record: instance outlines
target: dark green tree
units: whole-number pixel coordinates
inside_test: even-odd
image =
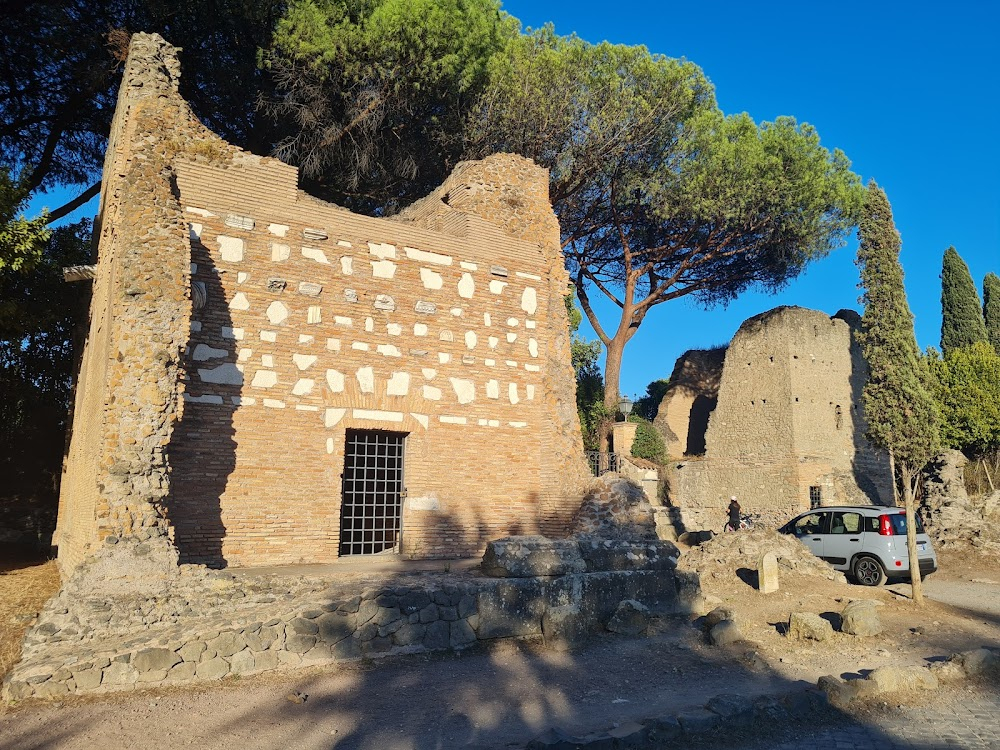
[[[996,351],[1000,355],[1000,277],[991,272],[986,274],[983,284],[983,314],[988,340]]]
[[[872,181],[868,186],[859,232],[860,242],[856,261],[860,271],[864,310],[859,338],[870,369],[863,396],[870,441],[888,451],[894,474],[898,472],[903,489],[907,523],[907,542],[914,602],[923,602],[915,537],[914,496],[924,466],[939,451],[939,418],[935,402],[928,386],[930,379],[926,362],[920,356],[913,328],[913,317],[907,301],[900,262],[901,241],[893,221],[891,207],[885,193]]]
[[[947,355],[952,350],[987,340],[987,334],[984,322],[981,303],[968,267],[953,247],[949,247],[944,253],[942,268],[942,292],[941,296],[942,312],[941,347],[943,353]]]
[[[1000,449],[1000,355],[988,343],[980,341],[969,346],[954,349],[941,357],[932,351],[928,358],[934,383],[934,394],[938,402],[941,419],[941,439],[946,447],[961,450],[971,457],[978,459]]]
[[[656,418],[660,404],[669,386],[669,379],[659,379],[651,382],[647,385],[646,393],[635,401],[633,408],[633,413],[646,420],[651,422]]]

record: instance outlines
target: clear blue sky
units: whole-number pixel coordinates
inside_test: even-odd
[[[747,111],[758,121],[788,114],[816,126],[825,146],[844,150],[865,182],[873,177],[887,192],[903,242],[902,260],[919,346],[938,345],[940,334],[940,266],[944,249],[953,244],[969,266],[978,287],[987,271],[1000,272],[1000,86],[996,83],[1000,68],[1000,5],[982,0],[949,2],[858,0],[822,3],[796,1],[673,3],[663,0],[571,1],[505,0],[504,8],[528,27],[552,21],[560,34],[575,32],[588,41],[647,45],[652,51],[698,63],[714,84],[720,106],[728,113]],[[744,319],[781,304],[798,305],[833,313],[844,307],[859,309],[853,239],[774,297],[749,292],[726,309],[702,310],[685,298],[655,307],[626,350],[621,392],[641,396],[650,380],[667,377],[682,351],[727,343]],[[31,209],[60,204],[62,195],[34,200]],[[95,200],[81,215],[97,211]]]
[[[990,2],[898,2],[843,0],[836,3],[790,2],[670,2],[666,0],[569,1],[504,0],[504,9],[532,28],[551,21],[559,34],[575,32],[587,41],[646,45],[651,51],[696,62],[715,85],[718,102],[726,113],[747,112],[759,122],[787,114],[815,125],[825,146],[844,150],[865,182],[874,177],[888,195],[903,242],[901,258],[920,347],[937,346],[940,338],[940,271],[943,251],[952,244],[967,263],[978,287],[988,271],[1000,274],[1000,97],[1000,5]],[[860,311],[857,269],[854,265],[855,240],[815,265],[777,297],[748,293],[724,310],[703,311],[687,299],[664,303],[653,310],[625,351],[621,392],[641,395],[650,381],[669,376],[675,360],[683,351],[728,342],[744,319],[781,304],[815,308],[831,314],[846,306]]]

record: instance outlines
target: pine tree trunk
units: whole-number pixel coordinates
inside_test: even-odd
[[[906,521],[907,550],[909,561],[912,592],[912,600],[921,606],[924,602],[917,550],[916,534],[915,501],[913,487],[916,480],[919,476],[919,472],[913,472],[907,463],[901,461],[899,469],[903,483]]]
[[[618,405],[621,369],[626,338],[620,334],[606,344],[606,359],[604,377],[604,407],[612,422],[619,411]],[[607,422],[604,426],[601,437],[601,450],[610,452],[612,428],[611,422]]]

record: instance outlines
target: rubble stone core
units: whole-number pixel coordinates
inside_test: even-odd
[[[861,395],[868,371],[854,334],[861,318],[850,310],[831,317],[822,312],[783,306],[746,320],[732,340],[716,377],[709,365],[719,359],[710,352],[675,368],[675,375],[694,369],[703,394],[714,398],[714,383],[718,377],[717,402],[707,419],[702,456],[686,456],[673,465],[670,501],[679,508],[687,529],[722,528],[730,496],[737,496],[744,512],[759,514],[766,526],[776,527],[812,504],[893,504],[888,458],[866,441]],[[702,442],[689,439],[682,416],[672,412],[668,420],[674,446]],[[674,410],[684,394],[672,387],[664,397],[664,405]],[[690,398],[693,419],[696,398]]]
[[[64,576],[96,557],[117,571],[126,547],[145,544],[143,559],[239,566],[328,561],[339,556],[341,484],[347,430],[388,431],[405,434],[405,486],[400,553],[421,558],[467,556],[480,551],[488,539],[514,533],[564,534],[579,503],[587,472],[580,443],[563,294],[567,282],[544,168],[507,153],[460,165],[440,189],[392,220],[359,216],[298,191],[296,168],[241,151],[203,128],[179,94],[178,52],[156,35],[135,34],[130,48],[105,164],[91,320],[79,378],[55,539]]]

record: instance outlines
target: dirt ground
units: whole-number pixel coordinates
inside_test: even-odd
[[[49,561],[26,555],[8,554],[5,559],[0,559],[0,682],[20,657],[20,646],[24,631],[44,604],[59,589],[60,581],[55,561]]]
[[[942,570],[927,581],[927,595],[969,587],[957,605],[930,600],[921,609],[904,597],[909,586],[873,589],[782,570],[779,592],[763,596],[736,574],[746,561],[721,559],[703,571],[702,584],[709,603],[731,607],[747,641],[722,650],[707,644],[696,617],[662,618],[646,638],[601,637],[581,651],[564,653],[547,650],[536,643],[507,643],[459,654],[420,655],[234,680],[195,687],[87,697],[0,707],[0,747],[123,750],[144,746],[177,747],[264,749],[276,747],[394,750],[519,747],[553,725],[581,734],[702,704],[719,693],[772,694],[804,689],[825,674],[850,675],[886,664],[918,664],[981,645],[1000,646],[1000,615],[983,610],[985,601],[1000,599],[1000,561],[973,554],[948,553],[941,557]],[[791,611],[824,612],[833,621],[849,599],[877,599],[886,634],[867,640],[837,633],[830,642],[801,644],[788,641],[780,632]],[[24,575],[40,576],[45,565],[24,569]],[[14,588],[24,592],[33,588],[26,580]],[[4,575],[0,586],[13,580]]]

